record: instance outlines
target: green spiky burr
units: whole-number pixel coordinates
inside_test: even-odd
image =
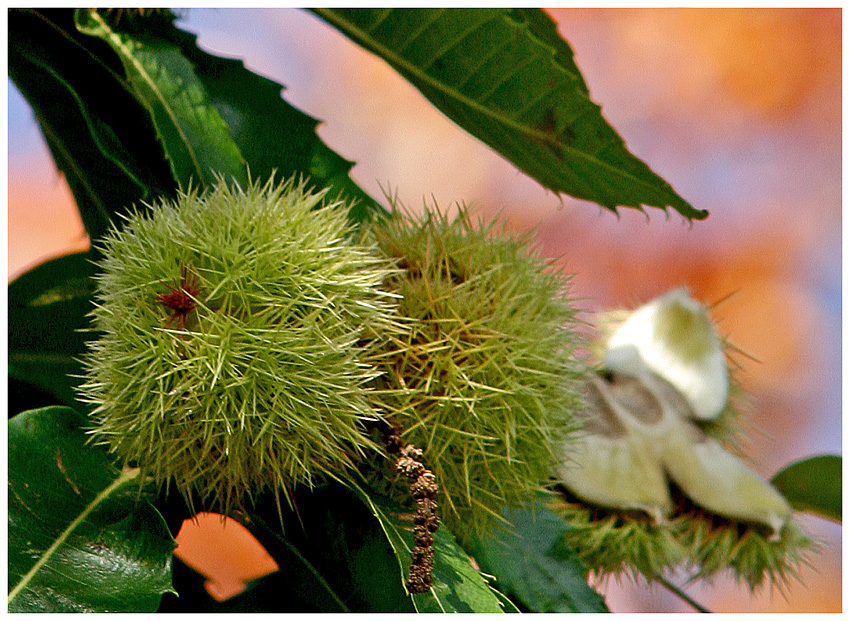
[[[573,354],[578,338],[574,330],[575,312],[567,297],[568,277],[532,250],[528,235],[514,235],[494,222],[478,223],[464,206],[455,219],[426,208],[424,215],[415,217],[396,204],[393,215],[374,224],[371,231],[381,250],[402,269],[389,277],[388,286],[400,296],[399,311],[407,329],[392,340],[378,361],[381,404],[405,441],[423,450],[422,461],[434,474],[439,487],[440,518],[461,541],[470,535],[482,535],[498,522],[504,507],[526,503],[545,487],[554,469],[556,449],[574,427],[573,416],[578,400],[573,386],[579,373]]]
[[[108,447],[126,463],[136,464],[159,484],[173,483],[189,499],[200,498],[204,509],[228,512],[267,488],[288,499],[288,489],[328,477],[341,478],[354,460],[378,450],[365,427],[377,417],[366,396],[377,370],[365,362],[377,332],[393,321],[392,298],[381,289],[390,271],[374,249],[352,241],[346,206],[326,201],[323,192],[312,193],[302,181],[255,183],[246,189],[220,181],[208,191],[191,191],[135,214],[103,241],[103,273],[99,276],[94,328],[102,333],[85,359],[87,380],[81,388],[82,397],[93,405],[93,440]]]

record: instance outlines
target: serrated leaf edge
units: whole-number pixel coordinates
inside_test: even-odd
[[[180,137],[195,169],[199,173],[199,178],[203,178],[202,168],[195,152],[167,101],[163,96],[156,84],[150,77],[145,69],[121,39],[109,26],[97,11],[90,11],[89,17],[97,23],[111,43],[116,49],[120,49],[125,58],[130,61],[140,76],[159,100],[174,128]]]
[[[463,104],[495,122],[509,128],[528,140],[537,141],[570,154],[577,159],[589,162],[616,175],[630,179],[634,183],[647,188],[652,192],[672,190],[672,188],[657,188],[651,184],[635,176],[621,167],[616,167],[584,151],[578,150],[564,143],[558,138],[532,128],[481,104],[476,100],[468,97],[454,88],[447,88],[445,83],[433,79],[424,71],[375,39],[367,32],[347,21],[338,18],[332,9],[313,8],[312,11],[332,25],[348,35],[354,35],[359,39],[358,43],[371,50],[402,73],[414,76],[430,87]],[[681,199],[676,202],[683,203],[676,207],[669,198],[667,202],[688,219],[704,219],[708,212],[697,210]],[[525,22],[517,21],[539,45],[551,49],[535,35]],[[553,57],[550,61],[560,71],[567,75],[571,72]],[[578,86],[577,96],[587,99],[594,107],[599,108]],[[502,14],[501,18],[507,20],[513,19],[509,14]],[[515,162],[514,158],[508,158]]]

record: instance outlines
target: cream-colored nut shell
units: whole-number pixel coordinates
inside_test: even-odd
[[[617,393],[628,389],[616,383],[609,383],[598,377],[592,377],[588,387],[588,400],[602,408],[608,408],[616,419],[614,426],[618,429],[604,433],[594,433],[589,423],[587,433],[570,441],[567,455],[558,472],[559,480],[582,500],[605,507],[641,510],[651,516],[655,523],[663,523],[673,508],[666,476],[658,457],[654,439],[648,434],[636,430],[639,424],[617,398]]]
[[[664,469],[689,498],[696,504],[714,513],[737,520],[764,524],[771,528],[773,538],[777,537],[790,516],[791,508],[783,496],[758,474],[727,451],[714,439],[708,438],[696,443],[687,441],[685,433],[678,433],[671,437],[663,454]]]
[[[585,435],[566,446],[564,462],[557,473],[561,482],[578,497],[590,503],[613,508],[643,510],[659,523],[673,511],[668,479],[673,481],[696,504],[714,513],[731,519],[759,523],[769,527],[776,538],[790,516],[791,510],[786,500],[763,478],[694,425],[691,404],[671,383],[647,368],[634,354],[619,360],[633,372],[629,374],[614,372],[606,379],[595,375],[588,381]]]
[[[729,394],[729,376],[722,345],[705,306],[691,297],[686,289],[679,288],[651,301],[635,310],[610,337],[607,343],[604,362],[606,368],[633,374],[634,367],[623,366],[623,361],[632,351],[636,351],[647,368],[673,384],[690,403],[693,414],[699,419],[711,419],[720,414],[726,406]]]

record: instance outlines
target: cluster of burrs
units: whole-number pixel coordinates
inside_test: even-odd
[[[412,484],[390,491],[403,507],[416,500],[415,546],[408,590],[419,593],[430,588],[435,528],[442,522],[460,543],[492,531],[506,507],[519,506],[550,486],[553,471],[579,501],[561,503],[577,547],[591,566],[606,571],[630,564],[649,577],[687,558],[707,574],[731,566],[753,584],[766,575],[782,575],[808,541],[794,526],[785,499],[721,444],[722,421],[728,419],[729,381],[723,350],[703,309],[680,291],[633,313],[605,343],[601,374],[588,374],[574,352],[582,344],[568,291],[569,277],[534,251],[530,238],[475,219],[464,205],[453,218],[428,207],[417,217],[395,202],[391,213],[358,227],[348,219],[349,206],[294,180],[240,186],[221,180],[205,191],[191,191],[133,213],[105,239],[93,326],[100,334],[86,358],[82,398],[92,404],[92,437],[162,486],[173,485],[204,509],[229,513],[268,489],[288,500],[293,487],[366,477],[375,490],[388,480],[388,445],[371,437],[377,426],[396,430],[397,467]],[[577,435],[581,385],[586,383],[588,408],[583,415],[584,433]],[[631,519],[635,510],[654,519]]]

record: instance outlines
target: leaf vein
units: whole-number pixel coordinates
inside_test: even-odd
[[[12,602],[22,590],[26,588],[35,576],[39,572],[71,534],[92,512],[99,505],[123,484],[136,478],[140,475],[140,469],[134,468],[123,472],[108,486],[97,495],[57,538],[48,549],[44,551],[30,570],[22,578],[9,594],[8,603]]]

